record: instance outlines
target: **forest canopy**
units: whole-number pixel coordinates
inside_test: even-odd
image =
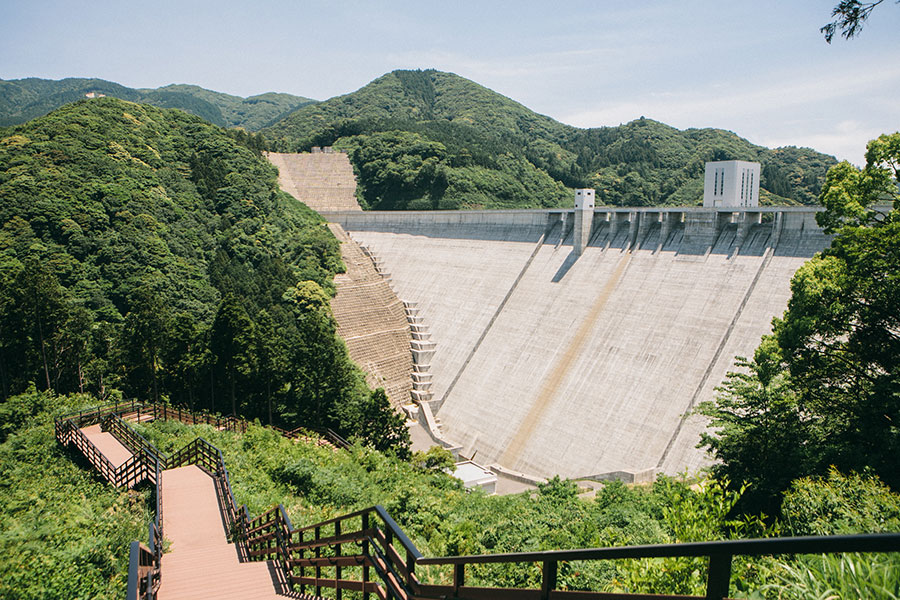
[[[896,491],[900,486],[897,458],[900,453],[900,367],[900,190],[900,133],[882,135],[867,145],[867,166],[861,170],[844,161],[830,170],[820,199],[827,210],[816,215],[819,225],[836,236],[831,245],[797,270],[791,282],[792,296],[783,317],[774,320],[773,334],[764,338],[752,359],[738,362],[742,370],[729,375],[716,402],[705,403],[700,411],[712,418],[712,430],[702,440],[720,462],[712,468],[718,476],[751,483],[752,494],[745,500],[752,509],[776,510],[783,491],[798,477],[823,476],[834,466],[843,472],[873,472]]]
[[[244,132],[224,130],[186,113],[107,98],[72,103],[46,116],[0,132],[0,330],[0,380],[3,398],[25,391],[30,383],[58,393],[89,392],[103,399],[115,391],[143,399],[169,399],[196,408],[239,414],[281,424],[332,427],[349,436],[362,433],[362,415],[383,403],[382,398],[368,389],[340,339],[327,301],[333,292],[333,274],[342,270],[338,243],[318,215],[277,188],[277,173]]]

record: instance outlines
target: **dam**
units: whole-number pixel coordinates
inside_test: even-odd
[[[711,400],[738,356],[750,356],[788,304],[791,278],[800,265],[831,243],[815,222],[816,208],[597,208],[588,219],[586,232],[577,232],[574,210],[452,211],[430,212],[320,211],[326,220],[341,225],[389,277],[392,287],[414,317],[413,330],[427,330],[430,348],[419,368],[430,373],[427,384],[412,393],[435,440],[499,471],[537,478],[554,476],[646,481],[659,472],[671,474],[697,470],[710,462],[703,450],[696,447],[706,421],[689,413],[700,401]]]

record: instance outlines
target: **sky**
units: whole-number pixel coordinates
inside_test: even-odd
[[[696,127],[724,128],[765,147],[806,146],[862,166],[867,140],[900,130],[900,4],[889,0],[876,9],[858,38],[825,42],[820,31],[838,0],[543,1],[457,0],[452,2],[315,0],[254,1],[0,0],[0,79],[96,77],[131,87],[152,88],[172,83],[189,83],[242,97],[275,90],[321,100],[354,91],[395,68],[433,68],[461,75],[564,123],[580,127],[614,126],[644,116],[681,129]]]

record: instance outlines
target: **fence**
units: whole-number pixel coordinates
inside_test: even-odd
[[[467,556],[425,558],[383,507],[378,505],[295,530],[282,504],[251,518],[246,505],[237,506],[221,451],[201,437],[166,458],[118,416],[120,412],[99,410],[79,413],[55,424],[59,442],[76,444],[105,478],[120,485],[133,481],[137,467],[115,470],[74,424],[101,419],[107,429],[135,453],[136,463],[153,464],[152,478],[147,468],[145,477],[156,482],[157,515],[149,530],[149,546],[132,541],[127,599],[154,598],[161,579],[160,564],[162,537],[161,469],[193,464],[202,468],[214,478],[231,540],[238,543],[249,560],[274,560],[282,586],[319,597],[324,588],[331,588],[339,600],[345,591],[356,592],[366,599],[373,593],[382,599],[417,600],[457,599],[462,600],[541,600],[577,598],[581,600],[702,598],[721,600],[729,595],[732,557],[745,556],[855,552],[900,552],[900,533],[757,539]],[[594,591],[558,589],[557,575],[561,564],[576,561],[601,561],[665,557],[699,557],[708,559],[708,576],[705,596],[683,596],[615,594]],[[468,585],[465,568],[479,564],[541,565],[539,588],[497,588]],[[421,583],[415,572],[417,565],[446,566],[452,568],[452,585]],[[165,411],[153,413],[164,419]]]

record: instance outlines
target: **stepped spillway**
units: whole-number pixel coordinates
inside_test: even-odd
[[[774,316],[782,314],[790,295],[789,280],[800,265],[830,242],[815,225],[813,209],[759,211],[739,223],[731,223],[741,214],[687,209],[670,214],[655,208],[647,211],[597,211],[589,245],[577,260],[571,246],[571,211],[504,211],[476,213],[326,213],[328,220],[341,222],[353,238],[372,249],[392,275],[392,284],[402,300],[415,303],[437,346],[432,362],[434,409],[443,423],[443,434],[480,462],[540,476],[639,476],[659,469],[670,474],[699,468],[708,462],[703,451],[695,447],[705,425],[700,417],[683,417],[698,402],[711,399],[738,355],[751,356]]]
[[[351,240],[338,224],[329,224],[330,228],[341,243],[342,258],[346,267],[346,273],[335,275],[336,294],[331,303],[333,313],[338,324],[337,332],[346,343],[350,356],[367,374],[367,382],[372,388],[383,387],[393,406],[409,403],[412,386],[411,374],[413,370],[412,355],[410,349],[411,336],[405,308],[383,276],[377,271],[372,261],[355,242]]]
[[[411,335],[405,308],[369,256],[336,224],[329,224],[330,228],[340,242],[342,259],[347,270],[335,277],[336,295],[330,304],[338,326],[337,333],[346,343],[350,357],[366,374],[367,383],[374,388],[382,387],[395,407],[408,403],[413,385],[411,376],[413,369],[410,347]],[[355,197],[356,183],[354,173],[346,154],[337,151],[295,154],[267,153],[267,159],[279,169],[279,186],[315,211],[361,211]]]
[[[361,210],[356,198],[356,182],[352,167],[346,154],[338,152],[296,153],[270,153],[266,155],[269,161],[279,169],[279,187],[316,211],[356,211]]]

